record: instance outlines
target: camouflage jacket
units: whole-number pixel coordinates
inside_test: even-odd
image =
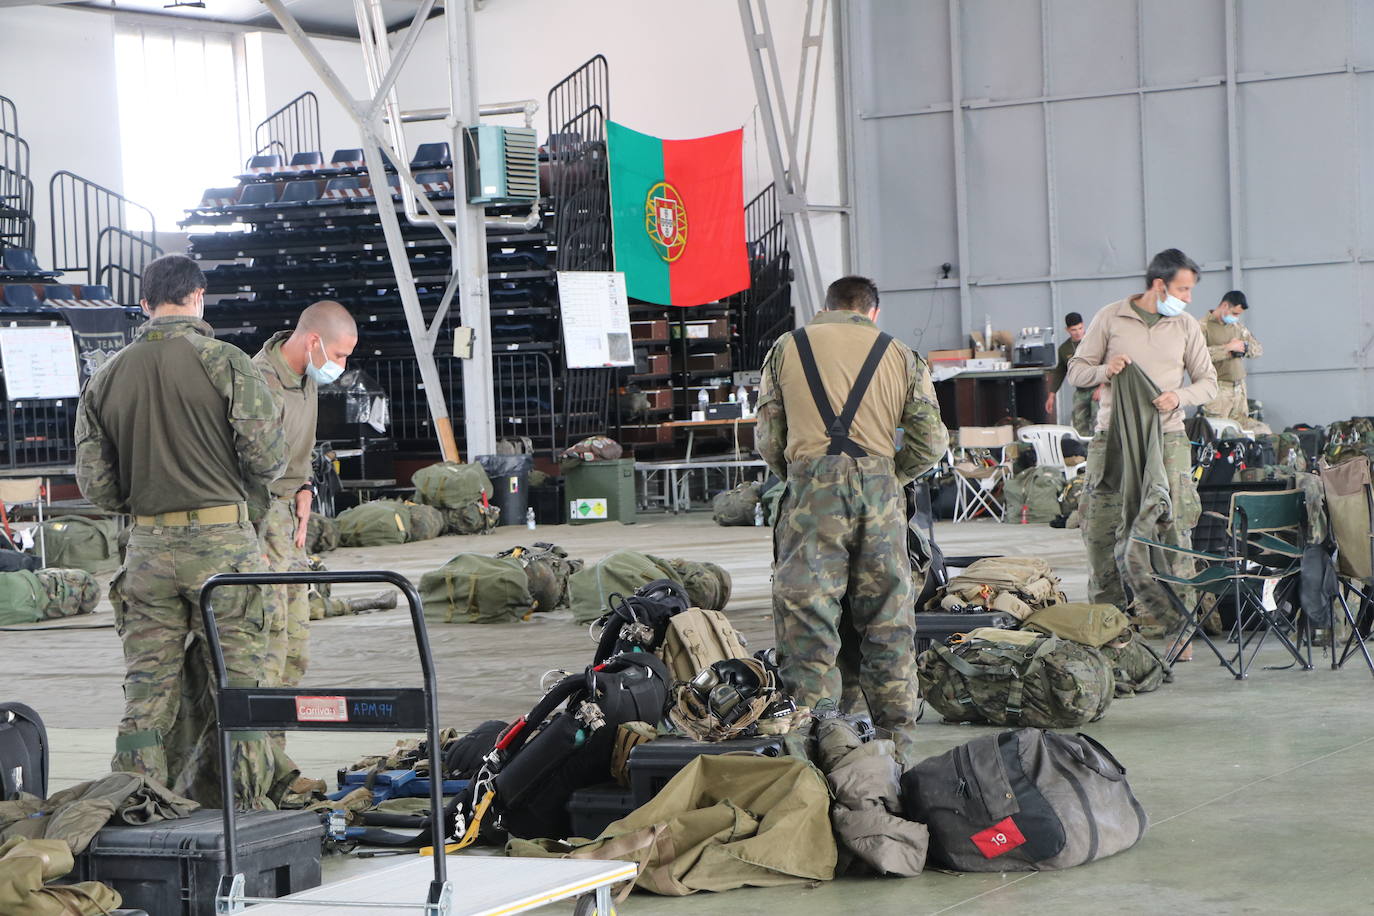
[[[268,486],[281,473],[287,454],[278,408],[264,380],[247,355],[233,345],[215,340],[208,324],[189,315],[152,318],[139,329],[134,339],[92,377],[80,399],[76,422],[76,476],[82,493],[95,504],[109,511],[149,515],[246,501],[256,518],[268,505]]]
[[[948,435],[941,418],[932,382],[926,362],[898,340],[892,344],[905,360],[905,401],[892,427],[903,429],[902,445],[894,455],[896,475],[903,485],[936,465],[948,448]],[[787,412],[779,379],[783,356],[795,349],[791,334],[785,334],[776,341],[765,358],[757,412],[756,445],[761,456],[781,479],[787,477],[788,423]],[[813,319],[813,324],[852,323],[872,328],[876,326],[865,316],[848,312],[822,312]],[[815,411],[808,393],[805,410]],[[817,352],[818,361],[825,359],[825,354]]]

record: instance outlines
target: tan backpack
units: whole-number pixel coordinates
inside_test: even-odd
[[[942,594],[933,599],[931,610],[970,606],[984,607],[990,611],[1003,611],[1024,620],[1037,610],[1066,600],[1058,579],[1047,561],[1039,557],[1005,556],[978,560],[949,582]]]
[[[729,659],[750,657],[743,640],[724,614],[720,611],[691,608],[669,618],[663,643],[658,650],[658,655],[665,663],[675,683],[687,683],[704,669],[715,662]]]

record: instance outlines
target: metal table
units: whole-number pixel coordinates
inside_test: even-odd
[[[611,914],[610,887],[636,877],[636,864],[616,861],[448,855],[447,872],[454,890],[452,904],[446,912],[452,916],[501,916],[524,912],[568,898],[597,895],[597,913]],[[434,873],[429,858],[418,859],[366,873],[243,910],[253,916],[320,916],[327,913],[342,916],[365,912],[374,916],[417,916],[419,909],[395,905],[397,901],[423,899],[423,893]],[[351,906],[330,906],[324,901],[347,901]]]
[[[645,504],[654,503],[661,504],[665,510],[675,513],[691,510],[691,500],[688,488],[691,472],[699,470],[705,472],[715,468],[723,469],[766,468],[766,463],[762,459],[724,458],[719,459],[703,458],[688,460],[635,461],[635,473],[643,477],[643,488]],[[661,487],[655,488],[655,482],[661,482]]]

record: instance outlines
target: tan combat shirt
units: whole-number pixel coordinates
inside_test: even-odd
[[[312,460],[316,437],[318,401],[317,384],[307,373],[298,375],[288,366],[281,354],[281,346],[291,335],[292,331],[279,331],[270,338],[252,361],[260,370],[281,411],[281,425],[286,439],[288,454],[287,465],[280,478],[271,485],[270,492],[277,497],[290,497],[312,477]]]
[[[1184,408],[1204,404],[1215,398],[1218,390],[1215,370],[1198,321],[1186,313],[1170,317],[1161,316],[1153,326],[1148,326],[1131,305],[1136,296],[1107,305],[1095,315],[1076,352],[1069,362],[1068,382],[1080,388],[1091,388],[1107,382],[1099,402],[1096,430],[1105,430],[1109,426],[1112,403],[1112,388],[1107,376],[1106,363],[1124,353],[1164,392],[1173,391],[1179,396],[1180,407],[1160,417],[1162,432],[1181,432],[1184,428]],[[1185,372],[1191,383],[1184,385]]]
[[[849,436],[871,456],[893,457],[898,479],[904,483],[932,468],[948,448],[947,433],[941,421],[933,387],[925,362],[896,339],[889,346],[858,409]],[[759,401],[756,440],[760,454],[780,477],[785,477],[787,463],[824,456],[831,444],[811,393],[791,333],[779,338],[765,359]],[[821,379],[835,413],[839,413],[880,330],[866,316],[850,311],[824,311],[813,318],[806,328]],[[895,436],[897,428],[903,428],[902,450],[896,449]]]
[[[1243,381],[1247,373],[1245,360],[1262,356],[1263,348],[1241,321],[1229,325],[1217,319],[1214,313],[1210,312],[1200,321],[1211,359],[1216,369],[1218,381],[1233,382]],[[1248,345],[1245,354],[1235,354],[1225,349],[1228,343],[1237,339],[1244,340]]]

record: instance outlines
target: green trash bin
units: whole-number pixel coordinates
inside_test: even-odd
[[[604,521],[619,521],[625,524],[636,523],[636,501],[634,459],[621,459],[584,462],[565,471],[565,490],[569,511],[569,523],[573,525]]]

